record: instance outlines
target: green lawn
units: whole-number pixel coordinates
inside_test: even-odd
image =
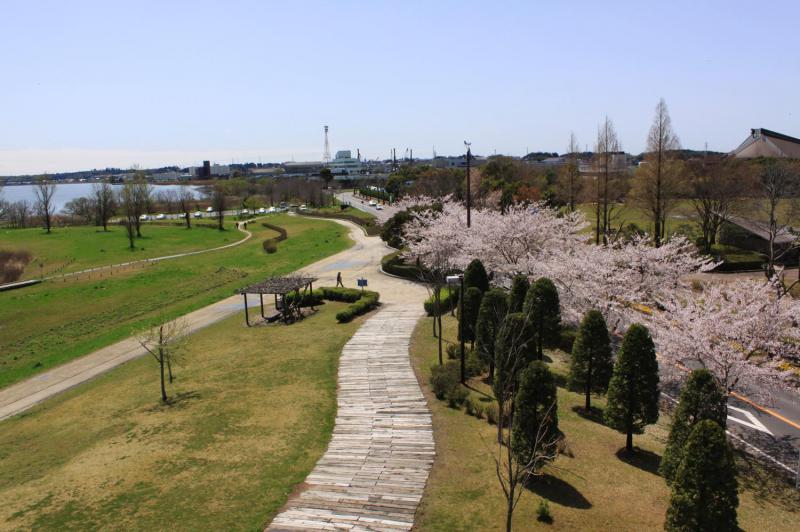
[[[368,222],[375,222],[376,218],[373,214],[369,213],[352,206],[342,210],[338,205],[333,207],[327,207],[315,209],[316,212],[327,214],[343,214],[362,219]]]
[[[640,449],[638,458],[626,462],[616,454],[625,444],[625,437],[598,422],[582,417],[578,412],[583,403],[583,396],[559,387],[559,426],[566,436],[568,455],[560,455],[522,496],[514,515],[514,530],[662,530],[669,494],[666,484],[656,472],[668,430],[666,415],[643,435],[634,437],[634,444]],[[412,360],[432,411],[437,454],[417,518],[417,529],[429,531],[505,530],[505,500],[496,476],[492,455],[496,450],[496,427],[438,400],[429,391],[430,366],[437,361],[436,341],[432,336],[430,318],[425,318],[417,325],[412,342]],[[797,530],[800,525],[800,493],[761,466],[740,459],[740,483],[747,486],[740,492],[739,525],[746,530]],[[551,525],[537,522],[535,509],[542,498],[547,498],[554,521]],[[552,350],[552,369],[563,378],[568,370],[568,354]],[[480,379],[472,379],[473,396],[490,402],[490,389]],[[446,340],[455,341],[456,321],[448,315],[444,319]],[[606,405],[604,399],[596,397],[592,404],[602,408]]]
[[[49,235],[41,228],[21,229],[0,229],[0,249],[17,251],[22,250],[28,251],[33,257],[23,274],[22,279],[40,276],[40,262],[44,274],[70,272],[102,265],[120,263],[154,257],[221,246],[241,239],[245,235],[232,229],[232,224],[228,224],[231,230],[221,232],[211,228],[210,222],[194,224],[191,231],[180,225],[168,225],[144,224],[142,228],[142,238],[136,240],[136,249],[130,250],[125,228],[112,224],[107,232],[93,226],[80,226],[56,228]]]
[[[331,436],[336,410],[336,374],[340,351],[365,318],[361,317],[348,324],[336,324],[335,315],[346,303],[326,303],[318,313],[290,326],[279,324],[246,328],[241,313],[192,335],[170,393],[177,400],[169,406],[161,406],[157,363],[150,357],[138,359],[0,424],[0,529],[103,530],[262,530],[322,455]]]
[[[652,234],[654,229],[651,217],[644,209],[627,204],[615,204],[612,213],[612,226],[615,230],[621,226],[624,228],[633,222],[640,229]],[[680,229],[688,229],[699,234],[699,228],[691,202],[687,200],[679,200],[668,214],[666,231],[668,236]],[[584,203],[576,206],[585,216],[590,225],[586,232],[594,231],[595,212],[596,207],[594,203]]]
[[[248,225],[254,236],[247,243],[225,250],[160,262],[109,277],[61,281],[53,281],[17,290],[0,293],[0,386],[4,386],[124,338],[157,317],[169,318],[181,315],[233,294],[237,288],[267,276],[287,273],[347,248],[351,243],[345,228],[335,223],[296,216],[275,215],[269,221],[287,229],[290,238],[278,244],[278,252],[266,255],[261,246],[263,240],[277,235],[257,222]],[[228,238],[238,237],[240,233],[229,230],[224,232]],[[216,233],[206,229],[196,229],[197,232]]]

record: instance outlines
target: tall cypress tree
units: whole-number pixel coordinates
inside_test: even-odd
[[[706,369],[697,369],[690,374],[681,391],[679,402],[674,414],[666,447],[660,465],[659,472],[669,483],[673,480],[684,453],[684,448],[693,428],[701,420],[712,420],[724,428],[726,425],[727,407],[725,394],[711,373]]]
[[[588,412],[591,407],[591,393],[606,393],[613,370],[613,361],[609,335],[607,326],[602,314],[596,310],[591,310],[583,318],[572,351],[570,373],[570,385],[576,388],[585,390],[585,408]]]
[[[658,368],[653,341],[647,328],[640,324],[633,324],[626,333],[621,346],[609,385],[607,406],[604,415],[606,423],[613,428],[626,434],[626,451],[633,452],[633,433],[641,434],[646,425],[655,423],[658,419],[659,413],[658,405],[660,392],[658,386],[659,381]]]
[[[481,261],[477,259],[473,259],[464,271],[464,283],[465,289],[472,287],[478,288],[483,293],[489,290],[489,279],[484,266]]]
[[[526,295],[530,286],[528,279],[526,276],[520,274],[513,277],[512,284],[509,295],[509,312],[513,313],[522,312]]]
[[[460,306],[459,321],[463,320],[459,327],[459,339],[460,341],[462,333],[464,341],[474,342],[476,337],[476,326],[483,293],[476,287],[468,287],[463,295],[464,299]]]
[[[482,299],[478,314],[476,329],[476,349],[480,358],[489,368],[489,382],[493,381],[494,371],[495,344],[497,337],[497,333],[508,310],[508,303],[506,294],[502,289],[492,288],[485,293]]]
[[[536,455],[548,454],[546,450],[558,439],[557,389],[554,377],[545,363],[541,361],[534,361],[520,374],[518,388],[515,398],[512,432],[512,448],[518,461],[523,464],[529,463]]]
[[[691,431],[672,485],[672,491],[664,529],[671,532],[717,532],[738,531],[737,516],[738,499],[734,460],[723,429],[717,422],[706,419],[698,422]]]
[[[525,316],[521,313],[509,313],[505,317],[496,333],[495,358],[495,375],[493,380],[492,387],[498,407],[499,416],[498,425],[498,442],[502,437],[502,427],[505,420],[506,405],[517,383],[518,375],[530,362],[528,345],[525,330],[528,325]]]
[[[527,292],[524,302],[523,311],[531,322],[536,356],[539,360],[543,360],[543,349],[545,345],[552,346],[558,342],[561,324],[560,303],[557,289],[550,279],[543,277],[536,280]]]

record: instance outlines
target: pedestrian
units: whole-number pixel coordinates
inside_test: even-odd
[[[342,276],[341,272],[337,272],[336,288],[337,287],[344,287],[342,280]]]

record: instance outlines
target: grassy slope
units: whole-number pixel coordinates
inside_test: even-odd
[[[81,529],[260,530],[285,502],[293,487],[302,481],[325,450],[335,418],[336,374],[340,350],[365,318],[359,318],[348,324],[337,324],[334,315],[347,305],[327,302],[318,313],[296,324],[246,328],[240,314],[193,334],[171,393],[180,399],[170,406],[160,406],[157,363],[150,357],[133,361],[87,384],[56,397],[22,415],[0,423],[0,529]]]
[[[559,426],[566,435],[573,457],[562,456],[545,470],[546,475],[537,479],[534,489],[524,493],[515,513],[514,530],[546,529],[563,530],[662,530],[670,490],[656,472],[667,434],[668,420],[665,416],[643,436],[634,436],[634,444],[642,450],[635,463],[625,463],[615,453],[624,446],[624,436],[596,422],[581,417],[573,408],[584,405],[580,395],[559,387]],[[412,359],[432,410],[437,449],[437,456],[417,518],[418,529],[427,531],[504,530],[505,518],[504,499],[495,472],[491,453],[497,451],[494,442],[496,427],[458,410],[448,408],[446,402],[437,400],[428,390],[430,367],[436,360],[436,346],[429,319],[425,317],[416,327],[412,345]],[[740,493],[739,525],[746,530],[796,530],[800,523],[800,496],[785,486],[778,488],[775,481],[758,466],[741,464],[759,478],[747,480],[753,488]],[[546,525],[536,521],[535,509],[542,497],[548,499],[555,523]],[[567,354],[553,351],[553,369],[564,376],[567,370]],[[456,321],[447,316],[445,338],[455,339]],[[489,388],[480,381],[471,383],[477,389],[489,394]],[[602,408],[605,399],[595,398],[592,403]]]
[[[133,272],[100,279],[45,283],[16,291],[0,292],[0,386],[9,384],[126,337],[154,319],[179,316],[233,294],[235,289],[255,280],[272,275],[288,273],[348,247],[351,242],[347,236],[347,229],[335,223],[280,214],[269,221],[287,228],[289,239],[279,244],[278,253],[266,255],[261,248],[261,241],[276,234],[257,223],[249,224],[254,237],[244,244],[227,250],[161,262]]]
[[[40,272],[39,263],[43,264],[43,272],[68,272],[108,264],[112,264],[220,246],[240,240],[244,235],[234,230],[222,232],[210,229],[207,223],[190,230],[178,225],[158,225],[144,224],[142,231],[143,237],[137,240],[135,249],[130,251],[125,229],[118,225],[109,226],[108,232],[93,226],[79,226],[54,229],[48,236],[42,229],[0,229],[0,249],[23,250],[29,251],[33,258],[23,274],[23,278],[39,277]]]

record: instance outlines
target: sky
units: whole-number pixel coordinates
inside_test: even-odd
[[[676,132],[685,148],[731,151],[757,126],[800,137],[800,40],[797,36],[800,4],[797,0],[615,2],[493,1],[335,1],[73,1],[1,0],[0,5],[0,176],[110,167],[196,165],[206,158],[218,163],[321,160],[323,149],[323,125],[329,125],[331,150],[359,149],[366,158],[387,158],[393,146],[401,156],[410,148],[416,157],[464,153],[464,140],[472,142],[473,153],[522,155],[528,151],[566,151],[571,130],[591,150],[599,124],[607,115],[614,123],[624,150],[641,153],[657,102],[666,99]]]

